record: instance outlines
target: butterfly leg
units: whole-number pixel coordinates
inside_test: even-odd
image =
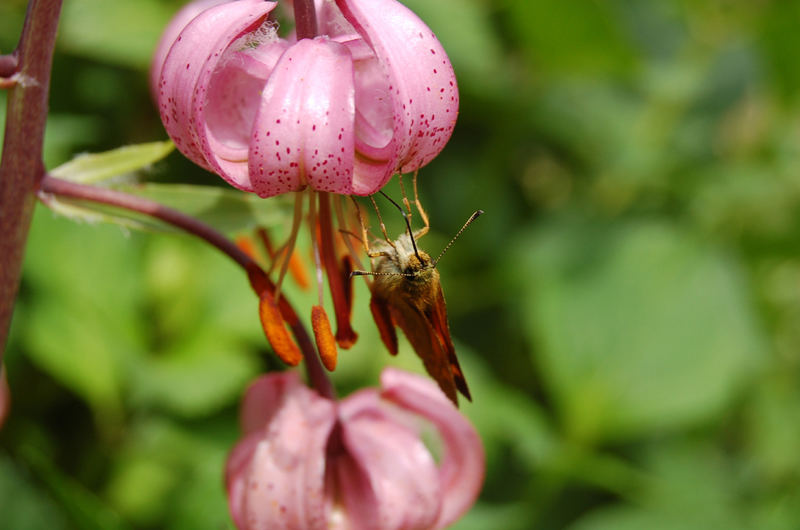
[[[413,177],[414,201],[417,209],[424,223],[424,227],[420,229],[415,232],[415,237],[420,238],[428,232],[430,226],[430,222],[426,212],[423,208],[419,199],[418,193],[417,178],[419,170],[416,170]]]

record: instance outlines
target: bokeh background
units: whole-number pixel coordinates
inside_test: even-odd
[[[489,464],[482,497],[457,529],[800,529],[800,32],[800,2],[793,0],[407,0],[437,33],[457,69],[462,99],[459,121],[450,145],[420,176],[421,196],[434,225],[423,246],[436,253],[477,207],[486,211],[440,262],[452,331],[475,401],[461,407],[482,433]],[[264,370],[281,369],[263,340],[252,295],[242,272],[213,250],[185,236],[135,232],[112,225],[70,222],[39,206],[31,232],[6,361],[14,408],[0,434],[0,528],[230,528],[221,477],[225,455],[237,438],[237,402],[246,384]],[[166,138],[146,87],[149,58],[159,33],[181,2],[150,0],[66,0],[55,59],[46,151],[48,168],[77,154]],[[342,352],[334,379],[341,394],[376,383],[381,367],[389,363],[420,370],[407,346],[395,360],[384,351],[369,316],[366,291],[358,284],[355,325],[362,338],[353,350]],[[222,184],[175,154],[135,177],[147,181]],[[22,24],[25,1],[0,2],[0,52],[12,51]],[[308,307],[311,295],[290,289],[297,307]],[[285,230],[285,217],[277,213],[271,229]]]

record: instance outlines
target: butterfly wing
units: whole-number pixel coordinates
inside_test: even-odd
[[[389,351],[391,355],[397,355],[398,351],[398,341],[394,325],[389,308],[388,302],[383,298],[373,293],[370,302],[370,309],[374,320],[378,329],[382,341]]]
[[[467,399],[471,401],[471,396],[464,375],[457,358],[450,334],[445,301],[442,288],[439,285],[433,305],[426,312],[426,317],[444,350],[446,354],[452,379],[456,387]]]
[[[471,401],[471,397],[467,385],[456,356],[450,335],[442,289],[437,285],[437,292],[432,304],[428,304],[421,310],[417,306],[407,303],[400,303],[389,306],[392,319],[403,331],[414,349],[421,359],[429,375],[436,380],[441,389],[454,404],[458,406],[457,390]]]

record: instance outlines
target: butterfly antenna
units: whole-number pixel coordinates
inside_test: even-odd
[[[467,227],[481,215],[485,212],[482,210],[476,210],[470,217],[442,251],[433,263],[434,268],[438,263],[439,261],[451,246]]]
[[[350,272],[350,278],[358,276],[396,276],[413,277],[416,276],[412,273],[385,272],[379,272],[358,270],[354,270]]]
[[[382,195],[394,205],[400,212],[403,215],[412,244],[415,254],[420,262],[420,263],[424,262],[418,252],[417,246],[416,244],[408,215],[398,203],[396,202],[384,192],[380,190],[380,194]]]

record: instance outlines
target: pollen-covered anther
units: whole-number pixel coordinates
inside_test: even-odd
[[[279,309],[278,305],[269,291],[263,291],[260,297],[259,308],[259,315],[265,335],[276,354],[282,361],[289,365],[294,366],[298,364],[302,359],[302,353],[286,329],[283,318]]]
[[[320,357],[323,364],[327,370],[332,371],[336,368],[338,353],[336,343],[327,314],[324,308],[319,305],[312,306],[312,327]]]

